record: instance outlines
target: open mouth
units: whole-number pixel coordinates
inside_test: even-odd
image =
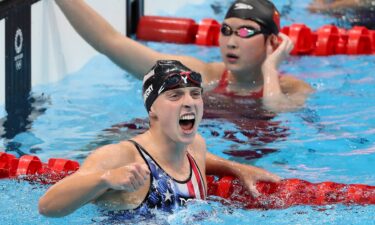
[[[185,114],[180,117],[179,124],[182,129],[182,130],[187,131],[189,131],[193,129],[195,122],[195,115],[193,114]]]
[[[234,61],[238,60],[239,57],[236,55],[230,53],[226,55],[227,59],[230,61]]]

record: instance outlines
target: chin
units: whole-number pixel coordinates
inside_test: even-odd
[[[194,142],[196,134],[196,132],[194,132],[187,137],[186,135],[182,136],[181,135],[178,139],[178,142],[185,144],[192,144]]]
[[[237,64],[226,63],[226,68],[230,71],[235,73],[241,71],[241,69],[242,69],[240,65],[236,63]]]
[[[186,144],[192,144],[194,142],[195,136],[195,134],[193,138],[182,138],[180,139],[181,143]]]

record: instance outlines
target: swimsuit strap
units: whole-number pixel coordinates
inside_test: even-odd
[[[189,160],[191,167],[192,168],[194,177],[197,183],[197,185],[199,189],[200,197],[201,199],[205,199],[206,197],[206,188],[204,184],[204,178],[196,162],[192,156],[191,157],[190,153],[187,153],[187,156]]]
[[[229,84],[229,70],[225,69],[221,77],[217,86],[213,91],[213,92],[231,97],[248,98],[262,98],[263,96],[263,86],[259,91],[255,91],[251,92],[247,95],[239,95],[235,92],[231,91],[228,91],[227,88]]]
[[[229,70],[225,69],[219,81],[217,86],[214,90],[214,92],[219,93],[225,93],[229,83],[228,76],[229,78]]]
[[[166,172],[165,171],[146,149],[140,145],[140,144],[133,140],[127,140],[132,143],[133,143],[150,168],[151,170],[151,174],[154,175],[155,173],[155,176],[153,177],[157,178],[161,177],[160,174],[161,173],[172,180],[180,183],[184,183],[190,180],[191,179],[192,171],[192,166],[189,159],[190,169],[190,174],[186,181],[179,181],[175,179],[175,178],[171,176]]]

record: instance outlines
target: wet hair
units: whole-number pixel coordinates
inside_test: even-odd
[[[226,14],[225,19],[232,18],[238,18],[242,19],[255,21],[271,34],[278,34],[280,25],[280,15],[274,4],[268,0],[236,0],[230,7]]]
[[[184,65],[180,61],[174,60],[158,60],[156,63],[144,77],[143,82],[143,98],[144,102],[147,112],[149,112],[153,103],[159,95],[168,90],[186,87],[197,87],[202,88],[202,79],[200,74],[190,69]]]

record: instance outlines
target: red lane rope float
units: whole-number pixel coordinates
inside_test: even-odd
[[[283,27],[280,31],[290,37],[295,44],[294,48],[291,52],[292,55],[307,55],[324,56],[340,54],[356,55],[371,54],[375,54],[375,31],[364,27],[356,26],[349,30],[342,29],[332,25],[325,25],[314,32],[306,24],[294,24],[292,25]],[[166,42],[203,45],[206,46],[219,46],[218,42],[220,30],[220,23],[213,19],[203,19],[198,25],[193,19],[153,16],[142,16],[137,29],[137,38],[141,40]]]
[[[363,27],[358,27],[358,26],[348,31],[348,33],[347,54],[353,55],[360,54],[371,54],[372,52],[372,46],[370,34],[367,28]]]
[[[216,181],[213,176],[207,176],[208,190],[208,194],[218,196],[240,204],[249,209],[257,208],[270,209],[285,208],[297,205],[312,205],[343,204],[357,204],[364,205],[375,204],[375,186],[372,186],[360,184],[343,184],[331,182],[313,183],[298,179],[285,179],[278,183],[264,182],[258,182],[256,186],[261,195],[259,197],[255,198],[244,188],[238,180],[231,177],[224,177]]]
[[[180,43],[185,44],[194,43],[195,39],[195,35],[197,32],[198,26],[194,20],[186,18],[174,18],[172,19],[167,17],[153,16],[145,16],[140,19],[137,30],[136,34],[138,39],[143,40],[153,41],[160,42],[165,42]]]
[[[375,204],[375,186],[359,184],[343,184],[331,182],[313,183],[298,179],[285,179],[278,183],[264,182],[258,182],[256,186],[261,195],[255,198],[247,191],[240,181],[230,176],[226,176],[219,179],[213,176],[207,176],[208,194],[218,196],[239,204],[246,208],[251,209],[255,208],[270,209],[285,208],[297,205],[308,205],[345,204],[359,204],[364,205]],[[18,159],[14,156],[9,154],[0,152],[0,178],[23,179],[33,182],[45,184],[52,184],[73,173],[78,170],[79,166],[78,162],[70,160],[52,158],[46,163],[41,162],[39,158],[35,156],[25,155]]]
[[[312,32],[310,28],[303,24],[295,24],[289,27],[282,27],[281,32],[289,36],[292,41],[295,45],[290,54],[295,55],[302,55],[311,54],[314,49],[314,43],[316,40],[316,36],[312,34]]]
[[[212,19],[203,19],[200,24],[198,28],[198,31],[195,38],[195,44],[199,45],[210,46],[218,46],[219,44],[218,40],[219,38],[220,28],[221,26],[216,20]]]
[[[20,178],[45,184],[51,184],[55,183],[66,176],[73,173],[79,169],[79,163],[75,161],[64,159],[50,158],[47,164],[42,162],[38,157],[29,155],[25,155],[19,158],[19,159],[14,156],[10,154],[0,152],[0,178]]]

